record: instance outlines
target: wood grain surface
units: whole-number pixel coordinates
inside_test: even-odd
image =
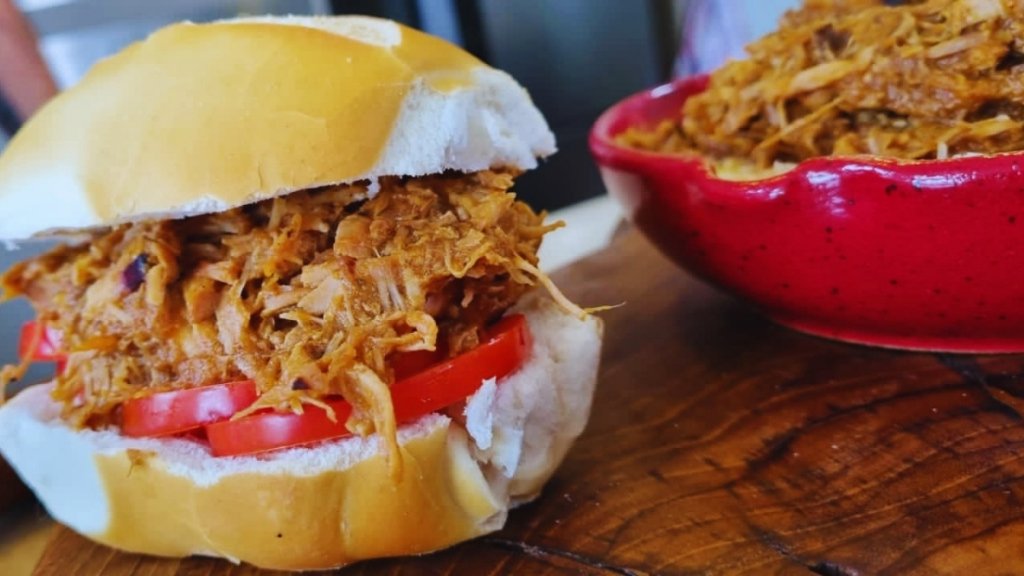
[[[503,531],[427,557],[369,562],[345,569],[344,574],[814,574],[838,576],[861,574],[1024,574],[1024,356],[971,357],[885,351],[825,341],[780,328],[673,267],[633,232],[620,235],[613,247],[562,272],[558,280],[575,300],[587,304],[628,303],[606,314],[607,338],[600,384],[589,428],[539,500],[514,511]],[[256,575],[264,572],[211,559],[162,560],[118,553],[90,543],[65,529],[55,533],[36,575]]]

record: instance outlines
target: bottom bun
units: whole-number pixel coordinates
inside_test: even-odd
[[[403,462],[402,477],[394,482],[377,436],[355,437],[258,456],[213,458],[205,444],[183,439],[132,439],[108,430],[73,430],[59,420],[59,407],[49,398],[49,386],[31,387],[0,409],[0,450],[57,520],[91,539],[127,551],[166,556],[208,555],[273,569],[306,570],[336,567],[364,559],[431,552],[503,527],[509,506],[535,497],[583,429],[588,418],[600,351],[601,323],[593,317],[582,321],[561,311],[549,299],[533,293],[520,304],[535,338],[531,358],[518,372],[496,383],[489,381],[468,401],[464,420],[433,413],[399,430]]]

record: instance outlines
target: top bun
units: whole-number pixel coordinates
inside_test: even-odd
[[[535,168],[536,158],[555,152],[554,136],[524,89],[507,74],[489,67],[448,42],[386,20],[364,17],[264,17],[203,24],[181,23],[165,28],[96,65],[78,85],[57,97],[20,130],[0,158],[0,239],[13,240],[71,230],[97,228],[138,220],[173,218],[221,211],[302,189],[376,179],[382,176],[418,176],[451,170],[467,172],[504,167],[524,169]]]

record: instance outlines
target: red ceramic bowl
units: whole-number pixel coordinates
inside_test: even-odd
[[[685,99],[706,87],[706,78],[696,76],[629,97],[603,114],[592,129],[589,143],[610,194],[625,207],[628,217],[666,254],[693,273],[746,300],[782,324],[820,336],[885,347],[962,352],[1024,352],[1024,153],[930,161],[898,162],[875,158],[822,158],[807,160],[783,175],[750,182],[724,181],[713,176],[702,161],[634,150],[617,145],[612,138],[630,126],[652,126],[662,119],[676,117]]]

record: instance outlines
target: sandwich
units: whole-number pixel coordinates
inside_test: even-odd
[[[596,379],[602,329],[600,321],[565,298],[538,266],[537,251],[544,235],[555,228],[511,192],[516,177],[556,150],[553,136],[525,90],[511,78],[445,41],[385,20],[362,17],[262,17],[201,24],[174,24],[96,65],[78,85],[53,100],[18,133],[0,158],[0,238],[13,242],[42,236],[67,239],[62,246],[12,267],[1,279],[5,298],[27,297],[38,317],[22,331],[22,363],[0,372],[0,385],[19,377],[31,361],[57,361],[60,373],[51,383],[29,387],[0,407],[0,451],[58,521],[98,542],[127,551],[172,557],[206,555],[278,570],[328,569],[364,559],[427,553],[501,528],[511,507],[536,497],[585,426]]]

